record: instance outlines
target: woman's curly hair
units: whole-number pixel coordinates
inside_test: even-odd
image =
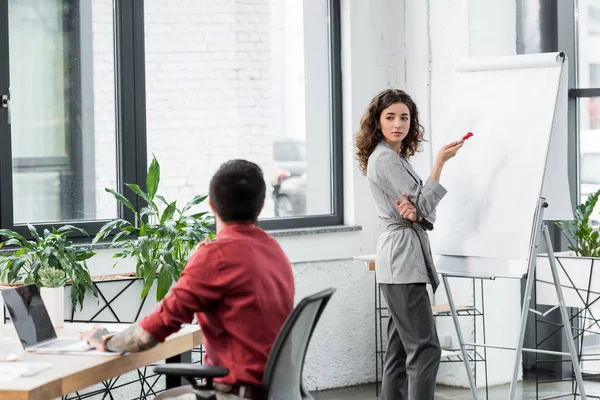
[[[418,110],[416,104],[406,92],[398,89],[388,89],[383,91],[373,98],[370,103],[360,121],[360,128],[355,137],[356,154],[358,159],[361,172],[366,176],[368,159],[376,147],[378,143],[384,139],[383,134],[380,128],[380,116],[385,109],[396,103],[403,103],[409,108],[410,118],[410,129],[407,135],[402,142],[400,150],[400,154],[408,158],[412,156],[418,151],[420,151],[420,144],[423,140],[423,134],[424,130],[419,121]]]

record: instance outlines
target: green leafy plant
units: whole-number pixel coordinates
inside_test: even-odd
[[[600,197],[600,190],[590,195],[585,202],[576,207],[574,221],[556,222],[562,232],[569,242],[568,248],[578,256],[589,257],[600,257],[600,231],[596,228],[592,227],[590,223],[590,218]]]
[[[39,270],[39,280],[42,287],[51,288],[60,288],[64,286],[67,281],[67,277],[66,273],[62,270],[51,267],[44,267]]]
[[[135,225],[121,218],[117,218],[105,224],[94,239],[94,243],[105,240],[113,231],[117,231],[112,240],[112,246],[122,248],[113,258],[126,258],[133,257],[136,261],[136,276],[144,280],[141,298],[145,298],[157,276],[156,300],[160,301],[167,293],[174,281],[178,279],[192,251],[198,243],[209,237],[214,237],[211,227],[213,223],[212,216],[205,212],[191,214],[187,213],[191,208],[204,202],[208,196],[196,196],[181,209],[177,208],[177,201],[169,202],[163,196],[157,195],[160,178],[160,166],[154,155],[147,174],[146,183],[147,193],[136,184],[125,185],[148,204],[137,212],[129,201],[121,194],[112,189],[106,188],[118,201],[133,212],[135,217]],[[157,199],[167,207],[161,212],[156,201]]]
[[[79,304],[82,310],[84,296],[88,288],[97,298],[97,291],[92,281],[86,261],[96,253],[88,246],[75,245],[66,237],[70,232],[77,231],[87,235],[85,230],[70,225],[66,225],[58,229],[52,228],[52,230],[45,229],[41,237],[35,227],[27,224],[32,240],[28,240],[18,233],[8,229],[0,229],[0,236],[7,238],[5,242],[0,243],[0,248],[4,246],[14,246],[18,249],[12,254],[5,254],[0,257],[0,267],[2,271],[2,282],[14,283],[22,281],[26,284],[34,283],[39,286],[43,286],[40,274],[41,269],[48,267],[60,270],[64,272],[68,280],[72,283],[71,296],[73,307]]]

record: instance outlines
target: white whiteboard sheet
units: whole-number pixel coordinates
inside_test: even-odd
[[[474,133],[457,156],[445,165],[440,182],[449,191],[438,207],[435,228],[430,234],[433,254],[452,257],[438,257],[438,269],[445,272],[454,271],[461,272],[488,268],[502,275],[519,276],[526,272],[536,208],[541,194],[560,81],[563,59],[553,54],[522,55],[489,59],[470,59],[458,66],[454,78],[445,134],[446,142],[458,139],[470,130]]]

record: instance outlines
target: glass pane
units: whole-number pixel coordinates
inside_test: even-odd
[[[186,202],[196,194],[207,194],[209,180],[221,163],[231,158],[243,158],[256,162],[264,171],[268,192],[261,218],[297,215],[322,215],[331,213],[331,141],[328,18],[328,0],[254,0],[251,5],[245,0],[232,0],[215,3],[202,2],[145,0],[147,126],[148,132],[148,155],[155,154],[161,166],[161,183],[158,191],[170,201]]]
[[[578,68],[578,87],[583,88],[600,87],[600,0],[579,0],[577,12],[577,23],[578,29],[577,36],[578,56],[577,60]]]
[[[579,120],[580,126],[580,167],[581,203],[585,202],[589,195],[594,193],[600,189],[600,123],[599,119],[600,105],[600,98],[579,98],[579,104],[580,116]],[[591,218],[594,225],[600,225],[600,203],[592,214]]]
[[[9,58],[12,104],[11,126],[12,138],[14,217],[15,224],[30,222],[37,223],[110,218],[117,216],[116,202],[104,191],[104,187],[115,187],[116,175],[116,145],[115,126],[112,0],[43,0],[33,1],[9,0]]]

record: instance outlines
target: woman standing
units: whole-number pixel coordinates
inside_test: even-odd
[[[433,228],[436,206],[447,192],[439,182],[442,169],[446,162],[457,154],[463,143],[453,142],[444,146],[439,152],[430,177],[423,183],[408,161],[418,151],[423,138],[423,128],[419,122],[417,106],[408,94],[398,89],[388,89],[373,98],[361,120],[360,129],[356,136],[357,155],[362,173],[368,177],[378,216],[387,226],[378,239],[376,257],[376,272],[378,281],[389,308],[388,339],[383,374],[381,396],[382,400],[395,400],[399,399],[422,400],[434,399],[435,382],[440,361],[441,351],[426,284],[431,282],[434,292],[439,284],[426,231]]]

